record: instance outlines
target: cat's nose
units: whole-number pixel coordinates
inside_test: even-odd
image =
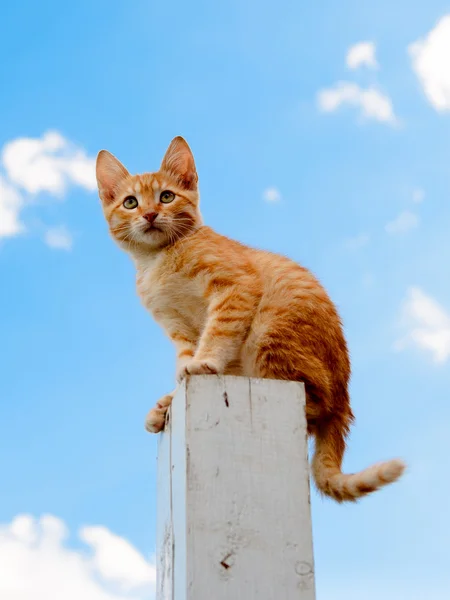
[[[154,222],[157,216],[157,213],[155,212],[150,212],[152,213],[147,213],[143,215],[144,219],[147,221],[151,224]]]

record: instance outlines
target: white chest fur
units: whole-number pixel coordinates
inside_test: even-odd
[[[168,320],[179,319],[198,333],[203,329],[207,314],[207,303],[203,294],[203,286],[200,278],[189,278],[180,270],[176,269],[165,261],[164,256],[160,256],[155,259],[137,265],[137,291],[144,305],[161,325],[166,326]]]

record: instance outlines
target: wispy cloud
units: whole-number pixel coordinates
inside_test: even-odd
[[[354,70],[364,66],[371,69],[377,69],[379,66],[376,59],[376,47],[374,43],[369,41],[363,41],[365,42],[360,42],[350,47],[346,56],[346,63],[348,68]]]
[[[412,201],[417,204],[422,203],[425,198],[425,193],[423,189],[418,188],[413,191],[412,197]]]
[[[351,106],[359,110],[360,114],[365,118],[392,125],[397,124],[397,119],[395,115],[391,99],[375,87],[371,87],[364,89],[352,82],[339,82],[331,88],[324,89],[318,92],[317,100],[319,108],[324,112],[334,112],[341,107],[346,105]]]
[[[385,227],[386,232],[393,235],[406,233],[411,230],[417,228],[419,224],[419,219],[417,215],[409,210],[405,210],[398,215],[395,219],[387,223]]]
[[[273,187],[268,187],[270,188],[265,189],[263,193],[263,198],[266,202],[271,203],[276,203],[280,201],[281,199],[281,194],[279,190],[277,188]]]
[[[19,234],[24,230],[24,226],[21,222],[20,218],[20,214],[23,204],[23,200],[20,194],[12,184],[8,183],[0,174],[0,237],[11,237]]]
[[[434,28],[426,35],[426,37],[415,42],[409,46],[408,50],[412,60],[412,64],[424,90],[425,95],[434,108],[439,111],[450,111],[450,70],[449,66],[450,46],[450,14],[441,18]]]
[[[0,597],[5,600],[28,600],[33,599],[58,600],[150,600],[154,598],[155,568],[127,541],[103,527],[83,527],[78,536],[87,548],[74,550],[67,547],[65,542],[69,532],[61,519],[49,515],[36,519],[28,515],[19,515],[11,522],[0,527]]]
[[[45,193],[49,197],[62,197],[70,185],[75,185],[92,192],[96,188],[95,171],[95,159],[88,156],[84,150],[74,145],[56,131],[46,132],[41,138],[17,138],[5,144],[0,154],[0,237],[11,237],[26,231],[22,219],[22,210],[39,194]]]
[[[363,232],[351,238],[347,238],[344,242],[345,247],[349,250],[354,251],[360,249],[365,246],[370,242],[370,238],[369,234]]]
[[[395,349],[402,350],[409,346],[414,346],[431,353],[433,360],[437,363],[445,363],[450,357],[450,314],[434,299],[426,294],[418,287],[411,287],[408,291],[401,310],[401,324],[407,333],[394,344]]]
[[[58,227],[50,228],[45,232],[44,237],[44,241],[50,248],[64,250],[68,251],[72,249],[73,243],[73,239],[71,234],[65,226],[60,226]]]
[[[363,275],[362,280],[362,285],[367,289],[373,288],[375,284],[376,280],[376,279],[373,273],[368,272]]]

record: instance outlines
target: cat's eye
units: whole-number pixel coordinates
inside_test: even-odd
[[[137,207],[138,206],[138,202],[136,198],[133,196],[129,196],[127,197],[126,197],[123,203],[123,206],[127,209],[133,209]]]
[[[160,194],[160,202],[164,203],[168,203],[172,202],[175,198],[175,194],[167,189]]]

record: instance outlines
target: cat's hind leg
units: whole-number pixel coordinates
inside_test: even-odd
[[[295,381],[304,382],[306,390],[306,415],[310,433],[317,421],[330,415],[332,408],[332,387],[331,376],[328,370],[320,359],[312,354],[305,351],[298,339],[286,332],[277,332],[264,336],[250,336],[243,350],[243,375],[250,377]]]
[[[157,433],[161,432],[164,428],[166,420],[166,415],[169,408],[172,402],[175,392],[175,391],[171,393],[164,396],[156,403],[155,407],[150,410],[146,417],[145,424],[145,428],[148,432],[153,433]]]

